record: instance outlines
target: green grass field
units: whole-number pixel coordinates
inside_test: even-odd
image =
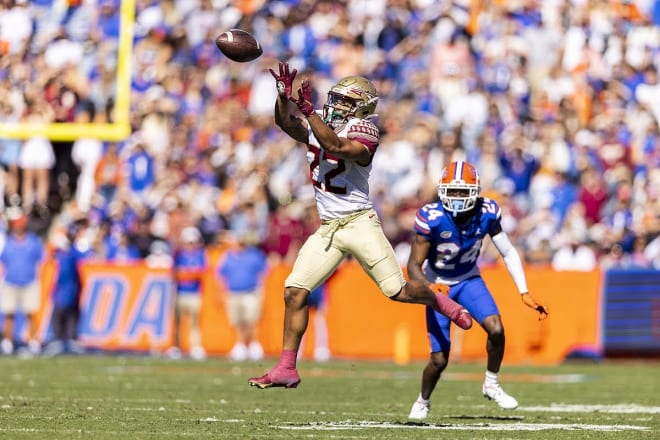
[[[422,363],[399,366],[387,362],[337,361],[321,364],[302,361],[299,365],[303,381],[296,390],[275,389],[261,390],[247,386],[247,377],[261,374],[274,363],[272,359],[261,363],[233,363],[219,358],[201,362],[113,356],[74,356],[48,359],[0,358],[2,385],[0,389],[0,438],[17,439],[291,439],[417,439],[433,438],[454,439],[660,439],[660,364],[656,362],[579,363],[550,368],[504,366],[500,381],[509,393],[518,398],[521,406],[515,411],[503,411],[480,395],[483,365],[451,365],[433,396],[431,414],[425,423],[409,423],[406,416],[418,392]]]

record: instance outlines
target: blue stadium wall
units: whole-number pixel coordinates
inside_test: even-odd
[[[602,327],[603,349],[606,357],[617,356],[660,356],[660,271],[644,269],[628,269],[624,270],[610,270],[604,274],[603,297],[603,323]]]

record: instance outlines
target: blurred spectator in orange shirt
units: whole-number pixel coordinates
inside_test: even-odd
[[[106,204],[113,200],[120,182],[121,176],[121,162],[119,156],[117,143],[111,142],[107,144],[104,154],[97,164],[94,176],[97,189],[104,199]]]

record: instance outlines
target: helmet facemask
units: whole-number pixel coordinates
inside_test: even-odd
[[[349,119],[354,118],[364,119],[373,114],[375,110],[378,100],[378,94],[373,84],[365,78],[358,76],[351,76],[341,79],[328,93],[328,98],[323,110],[323,118],[324,122],[334,128],[336,128],[348,122]]]
[[[440,185],[438,189],[438,194],[445,209],[453,213],[454,217],[455,215],[469,211],[475,207],[479,192],[479,188],[473,185]]]
[[[355,111],[357,106],[355,100],[343,95],[331,91],[328,94],[328,98],[323,110],[323,118],[325,123],[328,124],[334,128],[347,122],[350,118],[355,117]]]

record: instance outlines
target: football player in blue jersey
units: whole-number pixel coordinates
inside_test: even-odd
[[[414,228],[416,236],[413,241],[407,268],[410,279],[423,280],[429,284],[442,283],[450,286],[449,296],[467,309],[487,333],[487,369],[482,389],[483,396],[495,401],[501,408],[514,409],[519,405],[516,399],[504,392],[497,381],[505,347],[505,335],[498,307],[482,278],[477,263],[483,239],[488,235],[503,258],[506,266],[525,304],[539,312],[539,319],[545,319],[548,314],[547,308],[535,301],[528,292],[523,266],[519,255],[501,226],[501,210],[495,201],[479,196],[480,190],[479,176],[474,166],[464,161],[450,163],[444,170],[438,188],[439,202],[427,204],[417,211]],[[426,312],[427,329],[431,347],[430,360],[423,370],[421,392],[410,412],[409,419],[425,419],[429,412],[431,395],[443,371],[447,366],[451,344],[450,335],[450,320],[428,308]]]

